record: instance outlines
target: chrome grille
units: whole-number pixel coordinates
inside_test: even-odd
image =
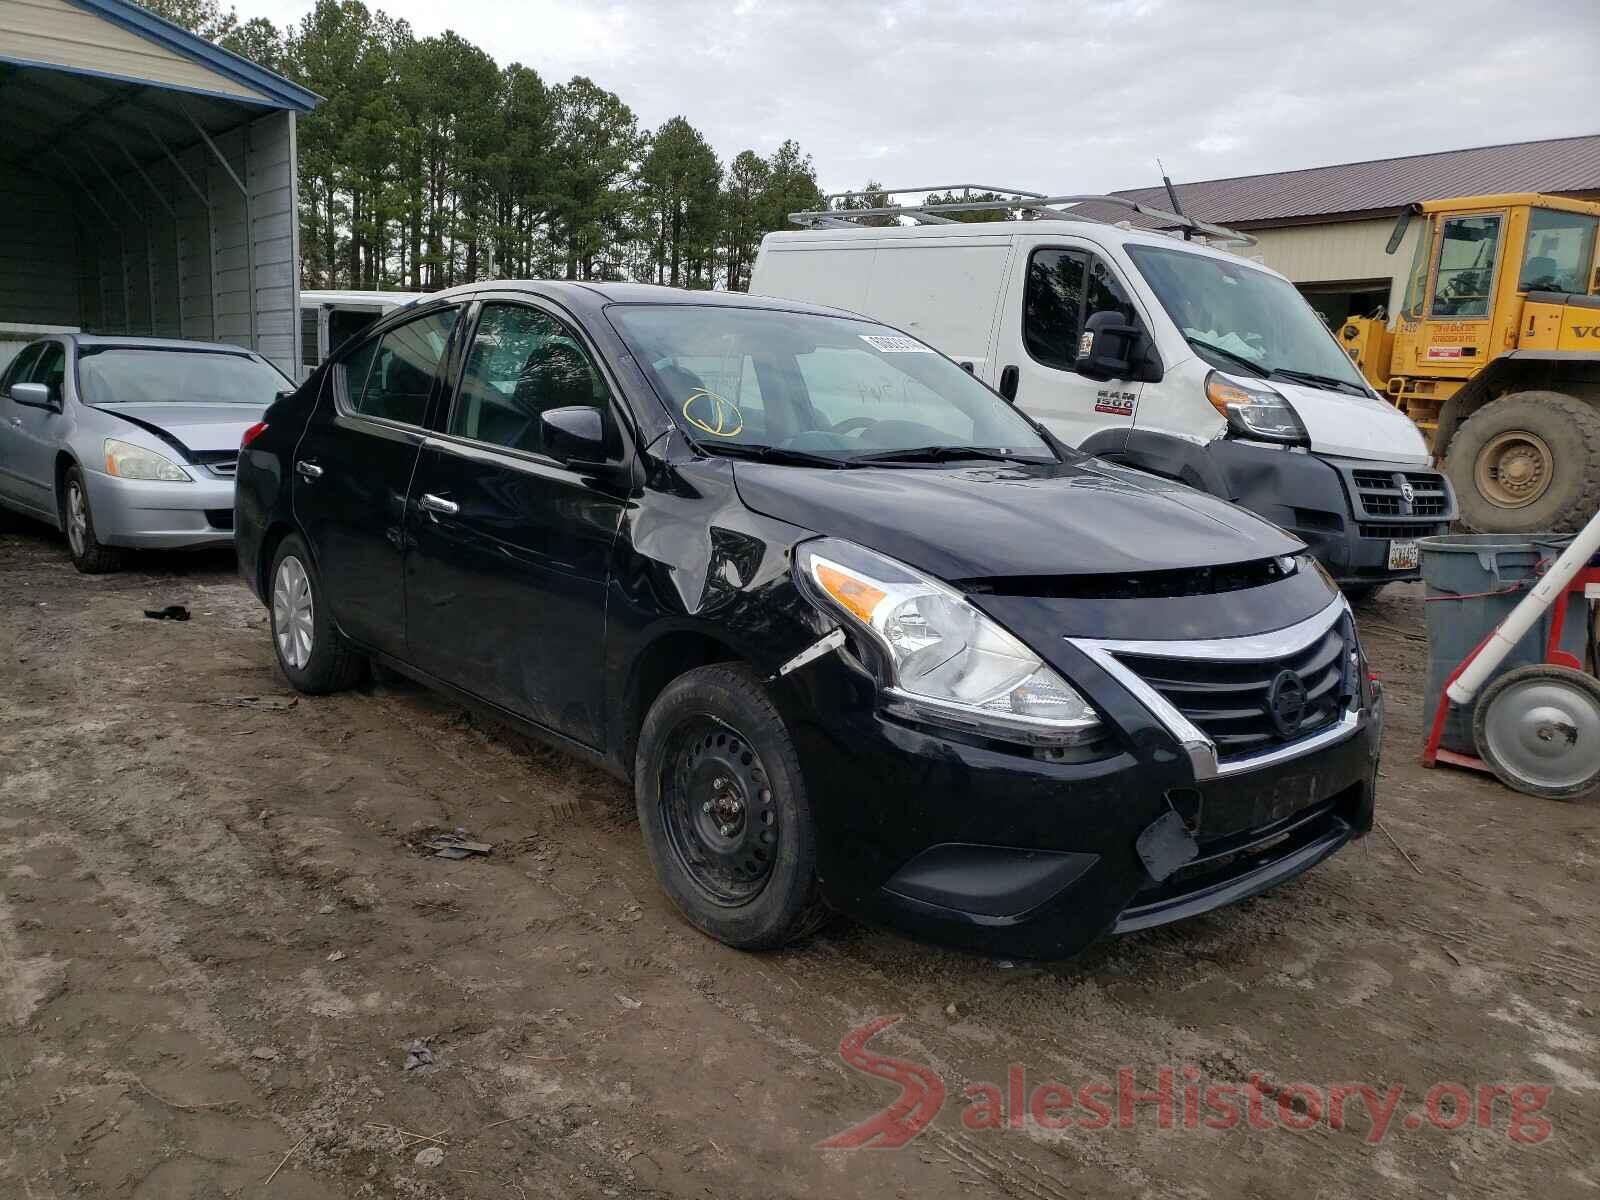
[[[206,469],[214,475],[224,478],[234,478],[237,468],[237,457],[229,459],[205,463]]]
[[[1354,632],[1349,616],[1342,617],[1302,649],[1277,658],[1258,660],[1165,657],[1151,654],[1116,653],[1117,660],[1157,693],[1214,743],[1219,760],[1256,753],[1309,736],[1339,721],[1355,694]],[[1304,690],[1304,704],[1297,721],[1284,729],[1282,715],[1275,719],[1268,703],[1283,672],[1294,675]]]

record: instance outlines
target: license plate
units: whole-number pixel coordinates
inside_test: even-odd
[[[1388,570],[1417,570],[1420,560],[1419,544],[1414,540],[1390,540],[1388,551]]]

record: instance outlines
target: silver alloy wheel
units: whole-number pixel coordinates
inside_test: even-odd
[[[297,670],[303,670],[311,657],[314,633],[313,597],[308,574],[297,556],[288,555],[279,563],[274,582],[272,603],[273,629],[279,653],[285,663]]]
[[[67,487],[67,535],[73,556],[81,558],[86,552],[88,536],[88,520],[87,507],[81,484],[75,480]]]
[[[1489,706],[1482,721],[1489,754],[1513,779],[1534,789],[1563,789],[1575,787],[1593,779],[1600,770],[1600,704],[1589,691],[1557,678],[1532,677],[1514,681],[1484,700]]]

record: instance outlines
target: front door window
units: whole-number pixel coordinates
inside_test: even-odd
[[[1501,227],[1500,215],[1477,215],[1448,219],[1443,224],[1432,314],[1436,317],[1488,317]]]

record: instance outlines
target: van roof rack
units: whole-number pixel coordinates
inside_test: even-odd
[[[961,200],[859,209],[828,209],[790,213],[789,220],[803,228],[859,228],[862,219],[876,217],[908,217],[919,224],[955,224],[948,212],[997,212],[1021,209],[1026,217],[1096,220],[1085,215],[1059,211],[1059,206],[1093,202],[1113,205],[1161,222],[1161,231],[1183,231],[1186,237],[1197,232],[1224,242],[1243,245],[1256,245],[1256,239],[1240,231],[1163,210],[1116,195],[1048,195],[1030,190],[970,184],[833,193],[824,197],[827,203],[848,199],[891,197],[899,195],[965,192],[985,192],[1009,197],[997,200]]]

